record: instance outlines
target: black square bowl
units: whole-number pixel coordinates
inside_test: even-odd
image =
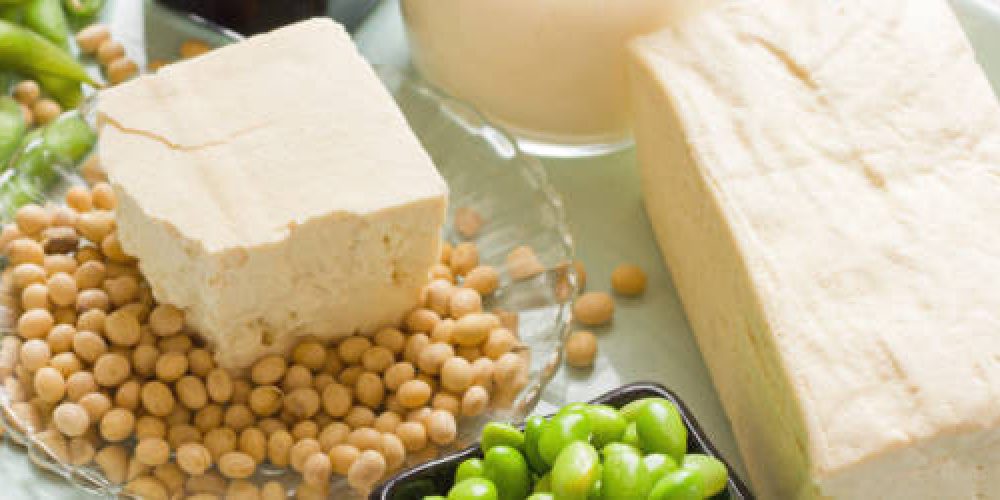
[[[591,401],[594,404],[605,404],[619,408],[633,401],[649,397],[659,397],[669,400],[677,406],[688,430],[688,452],[705,454],[717,458],[725,464],[729,473],[728,485],[725,491],[714,497],[713,500],[753,500],[754,496],[708,439],[690,411],[674,393],[660,384],[648,382],[639,382],[620,387]],[[460,451],[428,462],[403,472],[388,480],[370,495],[369,500],[421,500],[423,496],[441,494],[451,488],[455,471],[461,462],[469,458],[484,456],[478,444]]]

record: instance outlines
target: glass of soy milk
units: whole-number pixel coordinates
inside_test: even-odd
[[[541,156],[571,157],[603,154],[628,146],[631,142],[628,85],[626,72],[627,42],[635,36],[653,32],[684,15],[690,15],[703,0],[401,0],[414,62],[426,79],[449,94],[473,104],[492,121],[513,133],[524,151]]]

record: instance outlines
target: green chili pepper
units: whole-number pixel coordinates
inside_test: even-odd
[[[65,49],[69,47],[70,29],[63,9],[60,0],[28,0],[23,7],[23,24],[27,27],[61,47]]]
[[[95,16],[102,8],[104,4],[104,0],[64,0],[63,4],[67,12],[72,16],[79,18],[89,18]]]
[[[9,159],[21,142],[27,127],[20,105],[16,101],[9,97],[4,96],[0,98],[0,171],[4,170]]]
[[[66,109],[76,108],[82,100],[83,94],[81,85],[78,81],[47,75],[40,75],[36,78],[38,82],[48,95],[52,97],[59,102],[62,107]]]
[[[29,30],[7,21],[0,20],[0,66],[21,72],[36,79],[39,75],[51,75],[85,83],[97,87],[97,83],[71,55],[45,38]]]

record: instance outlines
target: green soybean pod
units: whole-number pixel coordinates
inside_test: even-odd
[[[78,111],[74,110],[63,114],[44,128],[43,136],[45,145],[57,160],[74,164],[80,161],[92,150],[97,137],[96,133]]]
[[[655,484],[662,477],[678,469],[678,464],[670,457],[663,454],[656,453],[643,456],[643,464],[649,476],[651,484]]]
[[[18,25],[4,20],[0,20],[0,63],[3,67],[18,71],[34,78],[41,74],[46,74],[71,79],[89,84],[96,87],[97,83],[87,72],[73,56],[44,37]]]
[[[538,441],[543,428],[547,422],[545,418],[540,416],[532,416],[526,419],[524,433],[525,438],[524,447],[524,454],[531,468],[538,474],[544,474],[549,471],[550,465],[542,459],[538,449]]]
[[[555,500],[555,497],[551,493],[545,492],[538,492],[540,493],[535,493],[528,497],[527,500]]]
[[[640,443],[636,423],[631,421],[626,427],[622,437],[621,442],[628,445],[636,447],[638,450],[640,447]]]
[[[14,99],[4,96],[0,98],[0,164],[6,165],[11,156],[20,144],[23,137],[26,131],[27,127],[20,105]],[[0,171],[5,170],[0,167]]]
[[[499,500],[523,500],[531,490],[532,476],[525,459],[518,450],[509,446],[499,445],[492,448],[485,453],[484,466],[484,476],[496,486]]]
[[[603,459],[601,480],[602,496],[603,500],[630,500],[646,498],[652,486],[648,471],[644,465],[642,456],[634,447],[618,443],[613,443],[602,450]]]
[[[481,447],[485,452],[496,446],[502,445],[511,447],[520,450],[524,449],[525,437],[521,431],[509,424],[496,422],[490,422],[484,428],[481,434]]]
[[[21,206],[38,201],[41,197],[41,191],[35,187],[34,183],[18,172],[1,185],[0,183],[0,218],[5,219],[10,219]]]
[[[728,479],[728,471],[725,465],[719,460],[713,457],[702,454],[688,454],[682,459],[681,468],[697,471],[702,478],[705,496],[709,497],[714,496],[720,493],[725,489]]]
[[[702,479],[697,472],[685,469],[680,469],[666,475],[657,482],[652,489],[647,500],[702,500],[706,497],[702,485]]]
[[[75,108],[79,105],[83,98],[83,94],[81,85],[78,81],[49,75],[42,74],[37,76],[37,80],[46,93],[58,101],[61,106],[65,109],[70,109]]]
[[[588,405],[584,410],[591,424],[593,434],[592,439],[595,447],[601,448],[610,443],[620,441],[627,425],[627,421],[615,408],[605,405]]]
[[[552,464],[564,448],[571,443],[580,441],[589,443],[592,431],[591,425],[588,417],[583,412],[569,412],[571,413],[558,414],[545,424],[539,437],[538,444],[539,453],[545,462]]]
[[[551,474],[545,474],[536,480],[532,490],[535,493],[551,493]]]
[[[498,494],[496,486],[489,480],[482,478],[470,478],[454,485],[448,494],[447,500],[498,500]]]
[[[456,470],[454,481],[455,485],[466,479],[476,477],[485,477],[483,460],[476,458],[472,458],[462,462]]]
[[[678,410],[673,404],[665,400],[653,400],[644,405],[638,412],[635,423],[641,449],[646,453],[664,453],[679,463],[683,458],[687,448],[687,430]]]
[[[551,474],[552,492],[555,497],[561,500],[584,500],[589,496],[596,482],[600,479],[601,471],[600,459],[597,452],[592,445],[584,441],[575,441],[570,443],[560,452],[553,465]]]
[[[22,21],[24,25],[48,39],[60,47],[65,49],[69,47],[70,29],[60,0],[28,0],[24,3]]]

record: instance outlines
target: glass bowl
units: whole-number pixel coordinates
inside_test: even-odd
[[[486,420],[520,421],[532,411],[543,389],[560,364],[562,342],[569,328],[571,301],[576,292],[576,277],[570,264],[575,254],[561,200],[538,161],[521,153],[508,135],[489,124],[468,106],[439,94],[409,71],[380,66],[377,72],[391,91],[421,142],[434,160],[451,189],[448,221],[442,236],[452,244],[475,240],[483,263],[494,266],[501,272],[500,289],[484,302],[484,308],[497,311],[514,325],[523,345],[519,353],[529,360],[529,368],[515,389],[501,395],[499,404],[480,418],[459,420],[459,438],[451,447],[434,449],[408,457],[407,467],[472,444]],[[110,498],[122,494],[121,487],[108,481],[93,463],[75,464],[66,458],[65,442],[53,431],[33,427],[19,412],[18,395],[5,383],[0,386],[0,408],[9,439],[26,447],[33,462],[91,493]],[[300,475],[265,463],[258,470],[254,480],[279,480],[293,493]],[[17,303],[6,292],[0,305],[0,334],[13,337]],[[66,169],[62,182],[41,201],[59,202],[66,186],[83,182],[73,169]],[[524,262],[508,258],[512,251],[521,246],[531,246],[541,265],[525,270]],[[333,498],[356,498],[342,477],[335,477],[330,493]],[[470,231],[470,219],[479,227],[475,235]],[[3,382],[14,374],[0,372]]]

